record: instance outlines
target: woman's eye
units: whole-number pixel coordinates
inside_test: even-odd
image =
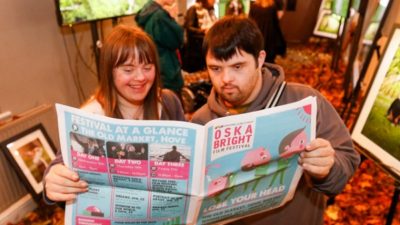
[[[134,68],[130,66],[123,66],[119,68],[120,70],[121,71],[125,73],[129,73],[133,72]]]
[[[153,66],[151,65],[146,65],[145,67],[144,65],[144,70],[147,71],[148,71],[152,70]]]

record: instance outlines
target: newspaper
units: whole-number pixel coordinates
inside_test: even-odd
[[[215,119],[203,126],[187,122],[175,121],[142,121],[117,119],[96,115],[74,108],[56,104],[62,154],[65,164],[79,173],[80,178],[89,183],[89,190],[77,196],[76,200],[67,203],[65,218],[65,224],[208,224],[223,223],[256,213],[279,207],[291,200],[303,171],[297,162],[299,154],[311,140],[315,138],[316,104],[315,97],[309,97],[297,102],[254,112]]]

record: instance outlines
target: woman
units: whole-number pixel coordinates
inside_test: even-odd
[[[234,15],[236,16],[245,14],[244,13],[244,5],[242,1],[243,0],[231,0],[227,2],[225,10],[225,15],[227,16]]]
[[[158,60],[157,49],[149,36],[144,32],[138,28],[119,25],[113,29],[111,33],[105,41],[100,53],[99,85],[95,93],[82,108],[82,110],[110,117],[124,119],[163,120],[184,120],[184,116],[181,104],[175,94],[167,89],[163,90],[159,89],[160,69]],[[79,179],[78,174],[64,166],[62,157],[59,151],[57,157],[51,164],[44,177],[44,196],[47,201],[66,201],[75,199],[77,193],[83,192],[87,191],[88,185],[85,181]]]
[[[215,0],[196,0],[196,3],[188,9],[185,18],[184,29],[185,27],[187,41],[184,55],[183,60],[184,65],[183,69],[188,72],[194,72],[205,69],[205,60],[202,54],[202,43],[206,32],[213,24],[217,19],[214,13],[214,8]]]
[[[286,53],[286,42],[280,28],[279,20],[283,15],[283,4],[282,0],[257,0],[251,4],[249,14],[249,18],[253,19],[256,22],[262,33],[264,38],[264,48],[267,54],[265,61],[270,63],[274,63],[277,55],[282,55],[283,57]]]

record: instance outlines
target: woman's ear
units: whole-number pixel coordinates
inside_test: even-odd
[[[265,61],[266,55],[267,53],[263,50],[262,49],[259,53],[258,60],[258,66],[260,69],[263,65]]]

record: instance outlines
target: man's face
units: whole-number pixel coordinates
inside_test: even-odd
[[[240,106],[251,102],[256,98],[261,88],[262,82],[261,73],[261,69],[265,56],[265,52],[261,51],[258,58],[258,66],[253,56],[243,51],[239,50],[233,57],[226,61],[221,61],[217,59],[208,51],[206,58],[207,67],[213,86],[215,90],[225,102],[225,105],[230,106]]]

